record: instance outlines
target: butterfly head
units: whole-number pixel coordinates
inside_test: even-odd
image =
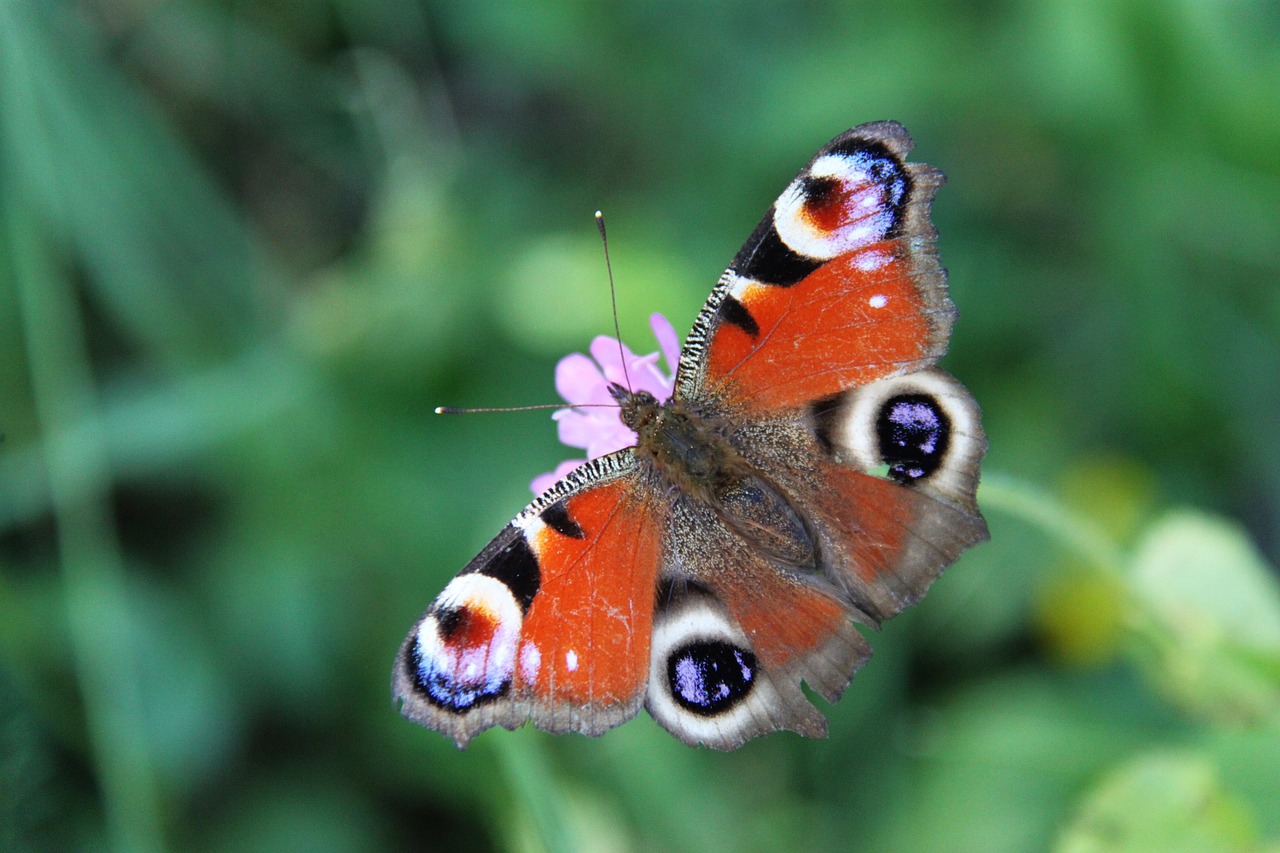
[[[618,383],[610,383],[609,393],[621,406],[620,416],[623,423],[639,436],[643,436],[659,417],[663,406],[654,395],[647,391],[641,390],[633,392]]]

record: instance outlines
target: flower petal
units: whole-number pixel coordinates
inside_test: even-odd
[[[555,379],[557,393],[567,402],[576,404],[585,403],[606,403],[611,401],[603,374],[597,364],[585,355],[578,353],[573,353],[560,359],[556,366]]]
[[[677,370],[681,349],[680,343],[676,332],[672,324],[661,313],[653,313],[650,318],[650,326],[658,342],[667,366],[673,377]]]
[[[635,360],[628,366],[634,391],[644,390],[652,394],[660,401],[665,401],[671,396],[673,389],[673,383],[657,365],[659,354],[655,352],[649,355]]]
[[[621,421],[620,410],[609,392],[610,383],[629,385],[631,391],[646,391],[663,402],[671,398],[674,387],[674,374],[678,367],[680,348],[674,328],[662,315],[654,313],[650,318],[650,325],[661,351],[638,356],[614,338],[599,336],[592,341],[590,348],[591,357],[578,353],[567,355],[556,364],[556,388],[561,397],[571,404],[585,406],[577,409],[568,408],[554,413],[559,440],[566,445],[586,449],[589,460],[636,444],[637,436]],[[583,461],[571,460],[561,464],[555,471],[538,476],[531,484],[534,492],[539,494]],[[665,359],[667,371],[659,365],[659,356]]]
[[[591,436],[590,443],[586,446],[588,458],[593,459],[624,448],[634,446],[638,440],[636,434],[619,421],[615,421],[606,428],[601,428]]]
[[[606,381],[620,384],[625,386],[627,376],[622,367],[624,360],[628,365],[636,356],[624,345],[620,346],[617,339],[604,336],[597,336],[592,342],[590,349],[591,355],[600,366]]]
[[[602,426],[599,420],[583,412],[572,410],[564,410],[556,413],[557,433],[559,442],[571,447],[587,448],[601,431]]]

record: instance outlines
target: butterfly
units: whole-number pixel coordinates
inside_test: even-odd
[[[461,747],[489,727],[515,728],[531,720],[540,730],[600,735],[646,709],[657,722],[685,743],[728,750],[776,729],[823,737],[828,722],[804,695],[801,684],[834,703],[872,651],[856,624],[875,628],[917,600],[964,549],[989,537],[975,497],[986,442],[976,401],[958,381],[934,365],[946,349],[955,314],[936,252],[929,204],[945,177],[934,168],[905,160],[914,143],[902,125],[886,121],[857,126],[823,146],[780,196],[717,283],[683,345],[670,401],[615,384],[609,389],[637,443],[577,468],[529,504],[442,590],[405,638],[393,667],[392,688],[406,718],[449,736]]]

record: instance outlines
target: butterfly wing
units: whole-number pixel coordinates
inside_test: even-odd
[[[584,465],[532,503],[447,585],[405,638],[393,672],[392,689],[407,718],[450,736],[462,747],[479,732],[496,725],[514,729],[531,718],[540,729],[553,732],[576,731],[596,735],[634,716],[642,705],[648,671],[655,589],[659,568],[663,512],[639,482],[634,455],[626,449]]]
[[[833,586],[805,571],[777,565],[709,505],[677,499],[670,521],[669,555],[659,589],[646,708],[658,723],[688,744],[731,750],[754,737],[784,728],[813,738],[826,735],[826,719],[804,698],[801,681],[830,701],[837,700],[853,674],[870,655],[870,647],[851,622],[852,611]]]
[[[787,481],[821,539],[825,573],[875,626],[922,597],[933,580],[968,547],[989,537],[976,501],[980,462],[987,446],[975,400],[959,382],[940,369],[932,368],[863,385],[811,406],[802,441],[818,440],[809,469],[799,471],[777,456],[778,449],[759,442],[752,448]]]
[[[679,496],[672,505],[658,598],[646,707],[659,723],[687,742],[731,750],[753,737],[781,728],[821,737],[827,723],[802,694],[801,682],[834,703],[872,651],[853,623],[875,627],[921,597],[936,577],[968,547],[986,538],[986,525],[976,507],[977,464],[986,445],[972,399],[958,382],[936,369],[861,386],[826,404],[821,422],[803,417],[753,422],[733,432],[733,443],[755,474],[706,502]],[[915,430],[880,430],[886,438],[868,445],[865,434],[895,416]]]
[[[680,363],[675,395],[738,425],[730,439],[753,467],[768,474],[821,539],[827,575],[854,600],[874,625],[922,595],[930,582],[968,546],[988,536],[975,500],[979,464],[986,447],[977,404],[960,382],[932,366],[945,351],[955,313],[938,260],[928,208],[944,176],[932,167],[904,160],[914,144],[903,127],[893,121],[854,127],[824,146],[781,194],[725,273],[695,323]]]
[[[780,196],[725,272],[694,324],[684,348],[676,384],[679,398],[750,399],[754,411],[794,408],[857,385],[927,367],[943,354],[955,314],[935,252],[936,235],[929,220],[929,204],[945,176],[929,166],[904,161],[913,143],[904,128],[891,121],[854,127],[823,147]]]
[[[833,702],[871,652],[852,622],[876,626],[922,596],[934,578],[966,548],[988,535],[974,498],[985,441],[976,404],[963,386],[932,364],[944,353],[954,314],[935,252],[928,205],[944,176],[927,166],[904,162],[912,141],[899,124],[884,122],[853,128],[821,149],[779,198],[718,283],[686,342],[677,376],[676,399],[718,425],[749,474],[706,503],[678,500],[669,521],[674,552],[661,580],[647,706],[657,720],[687,742],[731,749],[749,738],[780,727],[819,736],[826,722],[803,696],[801,680]]]

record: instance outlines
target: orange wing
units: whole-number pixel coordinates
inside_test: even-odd
[[[538,728],[552,732],[575,731],[597,735],[635,715],[642,704],[649,667],[652,619],[661,551],[660,531],[665,517],[639,486],[633,455],[623,450],[583,466],[524,510],[444,589],[405,638],[393,677],[393,691],[406,717],[450,736],[462,747],[479,732],[499,724],[512,730],[531,718]]]
[[[677,382],[677,395],[684,399],[707,397],[742,403],[759,412],[788,410],[873,380],[919,370],[935,362],[945,350],[954,314],[934,249],[935,233],[929,221],[929,204],[945,177],[929,166],[904,162],[913,142],[897,123],[881,122],[852,129],[822,148],[778,199],[728,269],[701,312],[686,343]]]

